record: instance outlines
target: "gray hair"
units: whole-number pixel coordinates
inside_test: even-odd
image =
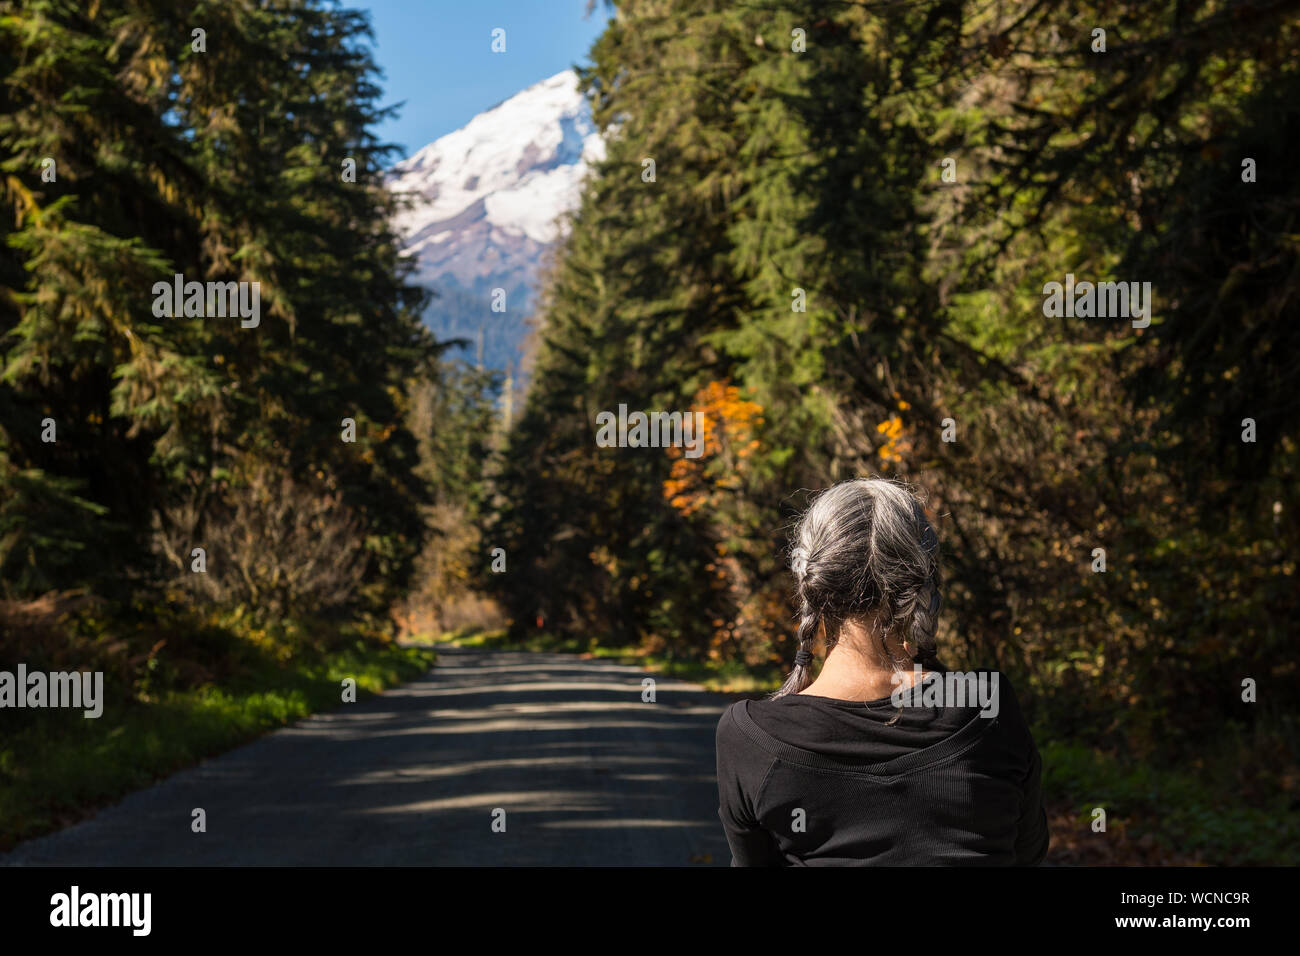
[[[791,569],[798,581],[800,616],[796,665],[774,698],[801,691],[811,682],[811,650],[820,626],[825,623],[827,646],[833,646],[844,621],[874,615],[883,633],[894,633],[914,647],[914,661],[936,665],[936,630],[941,600],[938,538],[917,497],[902,483],[873,477],[843,481],[819,493],[794,529]]]

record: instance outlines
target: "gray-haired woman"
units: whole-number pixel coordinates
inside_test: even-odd
[[[791,559],[800,604],[799,643],[792,673],[779,691],[766,701],[740,701],[724,712],[717,729],[717,762],[721,817],[736,865],[832,865],[895,864],[968,865],[1037,864],[1047,853],[1049,837],[1040,791],[1041,761],[1008,681],[997,671],[951,672],[938,662],[935,638],[941,591],[938,539],[918,500],[902,485],[882,478],[845,481],[819,493],[798,524]],[[827,654],[815,681],[812,677],[814,643],[820,635]]]

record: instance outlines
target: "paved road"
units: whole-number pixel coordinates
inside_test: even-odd
[[[713,745],[716,722],[729,699],[680,681],[656,677],[656,703],[641,702],[643,672],[637,668],[567,655],[443,648],[438,666],[422,679],[329,714],[318,715],[168,778],[75,826],[16,847],[1,864],[129,865],[727,865],[729,858],[717,816]],[[207,833],[191,833],[191,811],[198,806],[207,810]],[[495,808],[505,809],[505,833],[491,829]]]

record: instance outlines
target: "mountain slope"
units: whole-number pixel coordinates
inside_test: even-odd
[[[562,217],[576,205],[587,165],[603,157],[604,149],[572,71],[566,71],[534,85],[473,118],[467,125],[430,143],[390,170],[389,189],[410,201],[394,222],[408,250],[418,258],[417,280],[439,294],[426,312],[425,321],[440,339],[464,337],[473,343],[482,331],[484,365],[498,369],[518,364],[518,349],[527,331],[526,321],[535,302],[539,270],[558,237]],[[493,289],[505,290],[505,313],[491,311]],[[464,354],[474,361],[477,349],[472,344]]]

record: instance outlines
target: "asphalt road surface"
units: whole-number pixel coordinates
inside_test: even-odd
[[[649,675],[633,667],[561,654],[492,651],[441,646],[438,666],[418,681],[301,722],[174,775],[63,831],[18,845],[0,864],[89,866],[258,865],[356,866],[379,865],[727,865],[730,857],[718,822],[713,731],[729,699],[681,681],[656,676],[656,702],[642,702],[642,680]],[[206,810],[206,833],[191,832],[193,808]]]

